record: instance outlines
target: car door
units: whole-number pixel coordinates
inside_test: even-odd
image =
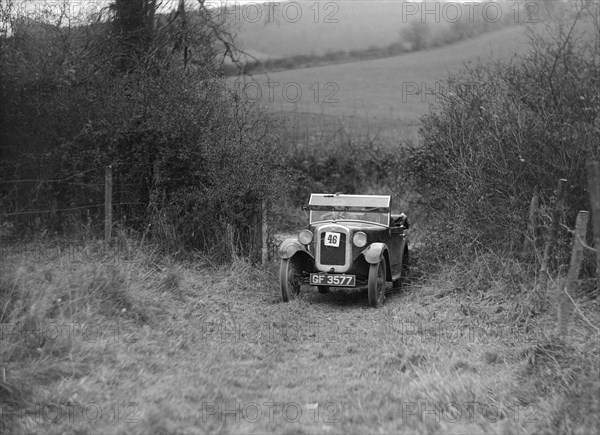
[[[389,230],[390,239],[388,243],[391,272],[392,276],[396,276],[400,275],[402,266],[402,257],[405,241],[405,231],[403,226],[398,226],[392,221],[392,225]]]

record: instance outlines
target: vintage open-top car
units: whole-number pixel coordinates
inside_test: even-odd
[[[367,287],[369,304],[375,307],[381,306],[385,299],[385,290],[386,282],[391,281],[395,289],[400,286],[400,281],[408,274],[409,256],[407,235],[409,224],[405,214],[391,214],[391,196],[384,195],[311,194],[309,205],[305,208],[309,213],[309,228],[301,230],[297,237],[284,240],[279,249],[281,260],[279,277],[283,300],[286,301],[298,295],[302,284],[316,285],[320,293],[326,293],[330,287]]]

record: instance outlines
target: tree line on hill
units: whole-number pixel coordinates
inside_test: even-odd
[[[412,52],[425,50],[455,43],[507,27],[542,20],[548,17],[550,6],[544,4],[533,6],[537,2],[517,3],[494,3],[495,7],[492,12],[484,12],[486,2],[476,4],[477,8],[459,3],[452,3],[452,12],[446,12],[445,7],[438,4],[436,9],[431,6],[414,6],[417,11],[401,20],[398,30],[398,39],[384,46],[373,46],[363,49],[330,50],[323,54],[292,54],[281,57],[265,59],[252,59],[241,63],[228,63],[224,65],[224,72],[227,76],[240,74],[240,65],[244,74],[291,69],[390,57]],[[243,42],[243,30],[240,37]],[[425,8],[429,13],[420,10]]]

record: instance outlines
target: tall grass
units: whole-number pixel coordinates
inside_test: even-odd
[[[114,358],[117,348],[138,340],[140,327],[155,322],[161,307],[159,302],[162,294],[178,294],[180,278],[177,266],[156,254],[155,250],[128,240],[128,250],[122,245],[113,248],[97,243],[72,246],[48,242],[4,247],[0,267],[0,321],[1,331],[0,364],[3,375],[0,379],[0,396],[2,403],[2,430],[27,431],[39,403],[71,403],[74,399],[60,387],[50,388],[55,382],[86,377],[106,358]]]
[[[260,269],[239,257],[226,266],[212,267],[204,257],[183,261],[162,255],[155,247],[124,239],[114,248],[95,243],[73,246],[55,244],[21,245],[2,257],[0,307],[2,330],[0,356],[6,378],[0,377],[1,423],[3,433],[106,433],[300,432],[539,433],[595,433],[598,429],[599,348],[597,334],[577,312],[565,341],[552,335],[553,315],[532,310],[531,290],[535,278],[525,266],[492,253],[482,254],[469,265],[449,262],[433,270],[426,264],[425,245],[412,251],[418,269],[400,293],[391,293],[382,310],[371,310],[363,290],[335,290],[325,295],[303,288],[300,299],[282,305],[277,284],[277,264]],[[204,402],[221,404],[277,402],[301,404],[304,414],[299,424],[284,420],[279,411],[274,422],[265,417],[255,423],[203,413]],[[95,402],[105,410],[102,421],[51,419],[56,408],[76,409]],[[325,423],[326,412],[316,422],[307,404],[335,404],[335,422]],[[599,323],[595,299],[578,299],[579,308],[593,324]],[[472,401],[488,407],[490,415],[477,408],[473,423],[464,404]],[[433,415],[422,411],[453,403],[461,405]],[[109,407],[121,403],[122,418],[117,422]],[[136,408],[131,425],[122,419]],[[563,283],[550,281],[551,291]],[[40,405],[47,413],[40,418]],[[64,335],[56,337],[60,325]]]
[[[565,337],[559,334],[557,328],[558,293],[564,288],[564,276],[550,280],[547,294],[541,294],[537,291],[535,267],[502,253],[480,252],[467,263],[462,261],[445,261],[432,272],[426,266],[424,290],[430,292],[432,299],[446,301],[447,307],[441,315],[445,316],[455,311],[462,314],[467,322],[482,330],[497,330],[492,341],[495,345],[485,350],[482,357],[487,364],[511,363],[514,378],[507,382],[506,397],[515,403],[516,408],[503,410],[507,419],[520,410],[519,422],[527,424],[526,428],[528,433],[565,433],[574,434],[595,433],[600,429],[600,349],[598,299],[585,290],[585,280],[581,281],[581,290],[575,296],[577,308],[571,318],[569,331]],[[506,337],[514,342],[506,349],[499,346]],[[473,362],[468,360],[460,364],[468,368]],[[430,259],[427,255],[416,256],[421,258]],[[499,373],[499,381],[503,379]]]

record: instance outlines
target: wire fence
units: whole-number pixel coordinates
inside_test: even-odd
[[[0,234],[5,236],[9,229],[16,226],[22,229],[38,229],[42,227],[67,230],[66,226],[73,227],[78,225],[98,232],[103,226],[112,228],[113,220],[125,220],[128,215],[139,215],[149,205],[149,197],[142,198],[144,191],[148,192],[151,187],[147,180],[131,180],[132,168],[148,168],[152,164],[117,164],[101,166],[78,171],[60,178],[31,177],[6,179],[6,170],[0,180]],[[110,192],[106,191],[110,181]],[[110,217],[110,222],[105,221]]]
[[[137,228],[145,232],[152,219],[155,203],[152,199],[156,184],[154,171],[155,165],[143,163],[127,163],[96,167],[74,172],[63,177],[28,177],[8,179],[0,176],[0,239],[9,240],[13,238],[17,241],[22,234],[28,232],[32,234],[51,233],[72,236],[82,235],[96,238],[103,233],[106,241],[110,240],[116,223],[123,229]],[[251,245],[252,252],[265,263],[272,254],[269,253],[268,240],[271,236],[267,222],[267,207],[264,201],[255,215],[249,216],[245,229],[230,230],[237,235],[232,237],[231,244]],[[169,177],[169,183],[177,183],[185,178]],[[233,242],[234,237],[244,238],[245,242]],[[232,224],[227,223],[228,230]]]

